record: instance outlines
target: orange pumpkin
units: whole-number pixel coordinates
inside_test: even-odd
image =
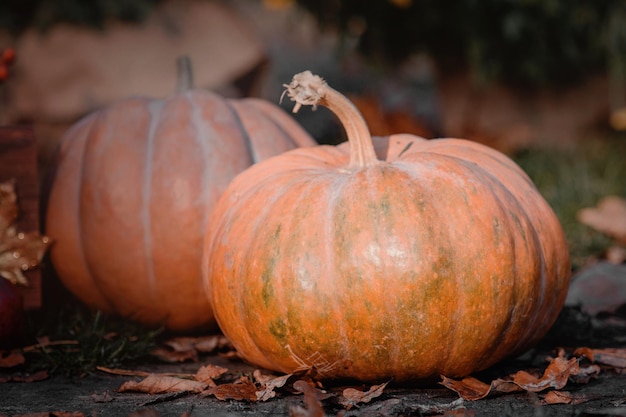
[[[46,213],[46,232],[55,242],[50,254],[53,266],[64,285],[88,306],[119,315],[150,326],[163,326],[176,332],[215,327],[212,311],[204,293],[201,275],[203,232],[209,213],[220,195],[234,176],[255,162],[297,147],[314,145],[314,141],[293,119],[277,106],[258,99],[226,99],[208,91],[192,90],[163,99],[133,98],[121,101],[88,116],[72,127],[61,140]]]
[[[570,276],[569,250],[558,219],[524,172],[506,156],[486,146],[460,139],[427,140],[411,135],[394,135],[372,141],[365,124],[355,107],[318,77],[306,72],[295,76],[286,93],[299,105],[325,105],[337,114],[346,129],[348,144],[293,150],[260,163],[237,175],[216,206],[207,229],[204,266],[207,295],[211,298],[217,322],[243,358],[259,366],[287,373],[312,368],[321,378],[354,378],[362,380],[422,380],[444,375],[457,378],[488,367],[504,358],[522,352],[537,342],[550,328],[564,304]]]

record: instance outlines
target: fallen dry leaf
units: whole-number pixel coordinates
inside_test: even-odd
[[[205,390],[208,386],[207,384],[192,380],[168,376],[153,374],[151,374],[139,382],[135,381],[127,381],[117,390],[120,392],[127,392],[131,391],[136,392],[141,392],[151,394],[157,394],[181,392],[185,391],[195,393],[199,393]]]
[[[218,399],[223,401],[226,400],[236,400],[257,401],[257,387],[248,377],[242,377],[236,383],[221,384],[217,386],[209,388],[202,393],[203,396],[212,395]]]
[[[16,374],[3,377],[0,377],[0,383],[7,382],[25,382],[27,383],[41,381],[46,379],[50,376],[46,370],[42,370],[31,374]]]
[[[22,353],[18,351],[13,351],[11,352],[0,352],[0,368],[9,368],[17,366],[25,363],[25,359]]]
[[[617,196],[612,195],[604,198],[594,207],[584,208],[578,211],[577,217],[580,222],[621,242],[626,244],[626,200]]]
[[[497,379],[491,382],[491,384],[487,384],[473,377],[466,377],[459,381],[442,376],[442,380],[440,383],[444,386],[456,392],[459,396],[465,400],[472,401],[478,400],[486,397],[492,393],[504,393],[519,392],[523,390],[511,380],[501,379]]]
[[[591,399],[581,396],[577,396],[565,391],[548,391],[541,402],[544,404],[580,404],[588,401]]]
[[[306,408],[299,406],[293,406],[289,408],[289,417],[324,417],[326,416],[318,396],[318,390],[305,380],[299,380],[293,383],[293,389],[304,394],[304,401]]]
[[[579,363],[579,369],[578,373],[574,375],[574,374],[570,375],[570,381],[579,384],[584,384],[588,383],[591,379],[595,379],[599,377],[598,376],[601,370],[600,366],[593,364],[583,365],[582,367]]]
[[[0,277],[7,279],[16,285],[28,285],[28,281],[22,272],[38,267],[45,253],[51,242],[49,238],[41,235],[37,232],[18,232],[13,224],[17,219],[19,212],[17,205],[17,196],[15,192],[15,181],[0,182]]]
[[[350,410],[354,406],[360,403],[368,403],[373,399],[382,395],[384,388],[388,385],[388,381],[387,383],[372,386],[368,391],[364,391],[352,388],[347,388],[343,390],[342,394],[342,398],[340,398],[339,403],[343,405],[347,409],[345,410]]]
[[[617,368],[626,368],[626,348],[615,348],[593,349],[586,347],[575,349],[574,354],[576,356],[584,356],[592,362]]]
[[[218,378],[229,370],[226,368],[211,364],[207,364],[198,369],[195,375],[195,380],[209,384],[211,386],[216,386],[214,380]]]
[[[189,361],[198,362],[200,354],[206,354],[211,353],[219,349],[234,349],[228,340],[222,335],[209,335],[211,336],[191,337],[178,337],[170,339],[164,342],[165,347],[158,348],[152,351],[152,355],[164,361],[173,363]]]
[[[146,377],[151,375],[162,376],[166,376],[179,378],[184,379],[189,379],[193,380],[195,376],[194,374],[184,373],[153,373],[145,371],[137,370],[131,370],[114,368],[110,368],[102,366],[97,366],[96,369],[103,372],[116,375],[127,376],[131,376]]]
[[[535,375],[527,371],[521,370],[503,379],[497,379],[488,384],[472,377],[466,377],[459,381],[442,376],[441,384],[458,393],[462,399],[472,401],[482,399],[491,394],[518,392],[522,391],[539,392],[551,388],[562,389],[573,376],[577,376],[582,372],[576,357],[566,359],[562,350],[556,358],[552,358],[542,375]],[[593,367],[584,367],[580,381],[594,377],[600,371]]]
[[[266,401],[276,396],[276,388],[280,388],[284,386],[287,382],[294,374],[288,374],[278,377],[274,377],[263,375],[256,369],[253,374],[255,380],[261,383],[262,388],[256,392],[258,402],[259,401]]]
[[[541,377],[537,377],[525,371],[518,371],[513,377],[513,382],[525,390],[531,392],[539,392],[549,388],[562,389],[568,382],[570,375],[575,375],[579,372],[579,367],[577,358],[566,359],[562,356],[558,356],[551,361]]]
[[[593,316],[603,313],[614,314],[626,303],[626,265],[618,265],[603,261],[600,261],[579,271],[573,276],[568,292],[566,300],[566,305],[578,308],[582,311]]]

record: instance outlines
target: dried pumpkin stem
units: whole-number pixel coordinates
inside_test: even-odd
[[[296,103],[292,112],[297,113],[302,105],[311,105],[314,109],[319,105],[327,107],[338,117],[344,128],[350,144],[350,159],[349,168],[360,168],[380,163],[376,156],[369,130],[363,117],[354,104],[342,94],[332,88],[320,77],[307,70],[294,76],[290,84],[283,85],[286,89],[283,94],[287,94],[290,99]]]

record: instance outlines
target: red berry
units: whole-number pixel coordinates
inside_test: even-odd
[[[7,66],[1,63],[0,64],[0,82],[1,82],[7,79],[9,75],[9,71]],[[2,279],[1,277],[0,279]]]
[[[14,48],[10,47],[3,50],[1,57],[1,61],[6,64],[10,64],[11,63],[15,60],[16,54]]]

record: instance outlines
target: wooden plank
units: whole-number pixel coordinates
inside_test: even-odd
[[[20,127],[0,127],[0,181],[15,179],[17,197],[20,216],[17,221],[17,230],[26,232],[35,231],[40,231],[39,222],[39,184],[37,168],[37,148],[32,128],[19,126]],[[42,307],[41,272],[37,269],[25,272],[25,274],[30,283],[29,287],[19,287],[24,299],[24,309],[36,309]]]

